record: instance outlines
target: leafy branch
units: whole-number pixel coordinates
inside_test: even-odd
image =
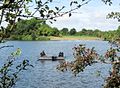
[[[0,49],[2,49],[8,47],[15,47],[12,45],[6,45],[8,46],[4,46],[0,47]]]
[[[111,76],[107,77],[106,82],[104,86],[104,88],[119,88],[120,86],[120,57],[118,56],[118,52],[120,52],[120,48],[119,47],[117,48],[112,48],[112,47],[108,50],[107,51],[105,55],[103,57],[104,61],[102,60],[101,59],[101,58],[98,53],[94,50],[94,47],[90,49],[85,47],[85,46],[80,44],[79,46],[75,46],[73,49],[74,51],[74,55],[73,53],[75,60],[71,62],[68,62],[64,61],[57,66],[57,69],[63,72],[69,70],[75,75],[75,76],[81,72],[85,71],[84,70],[87,66],[91,66],[92,64],[101,62],[102,63],[107,63],[109,62],[107,61],[112,62],[108,64],[112,64],[112,71],[110,71],[110,75]]]
[[[4,64],[0,70],[0,88],[10,88],[14,86],[18,79],[18,75],[21,71],[26,70],[27,70],[27,67],[33,67],[33,65],[31,65],[29,61],[25,59],[26,60],[21,61],[23,62],[15,67],[17,68],[13,70],[15,71],[11,70],[14,66],[14,63],[16,59],[16,57],[20,55],[21,54],[21,50],[18,48],[15,52],[11,53],[11,54],[8,58],[6,63]]]

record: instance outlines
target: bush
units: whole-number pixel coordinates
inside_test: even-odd
[[[26,36],[22,35],[22,40],[32,40],[32,36],[30,35],[24,35]]]
[[[40,36],[35,39],[37,40],[42,41],[46,41],[51,39],[47,37]]]

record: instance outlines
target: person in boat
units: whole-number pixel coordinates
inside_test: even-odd
[[[40,54],[41,57],[46,56],[46,55],[44,51],[44,49]]]
[[[64,53],[63,52],[59,52],[59,56],[58,54],[59,57],[64,57]]]

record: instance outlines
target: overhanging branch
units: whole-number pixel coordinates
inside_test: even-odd
[[[15,47],[12,45],[6,45],[8,46],[4,46],[0,47],[0,49],[2,49],[8,47]]]

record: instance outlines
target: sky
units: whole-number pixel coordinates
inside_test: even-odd
[[[102,31],[115,30],[117,29],[120,24],[117,20],[113,19],[106,19],[106,15],[111,12],[114,11],[120,11],[120,1],[118,0],[113,0],[113,4],[111,6],[107,5],[106,5],[100,0],[92,0],[92,1],[88,3],[89,4],[83,6],[79,9],[75,11],[74,10],[75,14],[74,12],[70,18],[68,15],[69,14],[62,16],[64,17],[60,17],[56,19],[58,20],[52,24],[48,22],[49,25],[53,27],[57,27],[58,29],[67,28],[71,29],[74,28],[78,31],[82,30],[82,28],[91,29],[96,30],[94,29],[98,29]],[[69,4],[67,2],[71,0],[54,0],[54,4],[58,6],[62,6],[64,5],[68,7],[65,10],[71,9],[69,7]]]
[[[53,27],[57,27],[60,31],[63,28],[68,28],[69,30],[73,28],[74,28],[78,31],[81,31],[83,28],[95,30],[96,29],[98,29],[102,31],[115,30],[117,29],[120,24],[117,20],[113,19],[106,19],[107,14],[113,11],[115,11],[120,12],[120,0],[112,0],[113,2],[112,6],[106,5],[101,1],[103,0],[91,0],[89,3],[83,6],[79,9],[74,11],[75,13],[74,12],[70,18],[68,14],[67,14],[61,17],[55,19],[58,20],[52,24],[49,22],[46,23]],[[53,0],[53,3],[51,3],[48,5],[52,8],[54,8],[56,6],[60,7],[65,6],[66,6],[64,10],[62,11],[67,11],[71,9],[72,8],[68,5],[70,4],[69,2],[73,0]],[[3,25],[7,25],[7,23],[3,22]],[[32,6],[31,8],[32,12],[34,9]],[[30,4],[33,5],[34,5],[34,3]],[[74,8],[74,5],[71,7]],[[77,0],[80,1],[82,0]]]

